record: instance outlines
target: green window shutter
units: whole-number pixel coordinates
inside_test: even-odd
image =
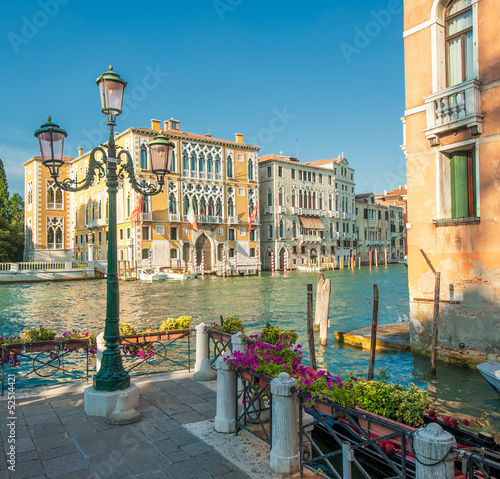
[[[467,152],[457,152],[452,155],[450,164],[451,176],[451,196],[452,218],[463,218],[469,216],[468,209],[468,191],[467,158]]]

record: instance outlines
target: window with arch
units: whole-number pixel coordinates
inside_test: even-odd
[[[182,169],[184,170],[183,174],[186,174],[189,169],[189,161],[188,156],[185,152],[182,157]]]
[[[267,199],[267,204],[268,206],[272,206],[272,193],[271,188],[268,188]]]
[[[280,238],[284,238],[285,237],[284,224],[283,219],[281,219],[279,225],[279,236]]]
[[[296,238],[297,236],[297,226],[295,220],[294,220],[292,224],[292,238]]]
[[[221,170],[221,161],[219,155],[216,155],[215,164],[215,174],[218,175],[220,174]]]
[[[278,193],[278,204],[279,206],[283,206],[283,188],[280,187]]]
[[[192,172],[196,171],[196,157],[194,151],[191,155],[191,170]]]
[[[53,180],[47,180],[47,209],[63,209],[63,201],[62,190],[59,189]]]
[[[273,226],[274,225],[270,224],[268,226],[268,238],[271,239],[273,238]]]
[[[173,151],[172,154],[170,169],[169,171],[173,173],[177,172],[176,171],[176,158],[175,151]]]
[[[131,213],[131,198],[130,193],[128,193],[126,203],[126,216],[127,218],[130,217]]]
[[[27,185],[27,204],[30,205],[33,203],[33,182],[31,181],[29,181]]]
[[[213,171],[213,159],[211,154],[209,154],[207,158],[207,173],[211,174]]]
[[[295,190],[293,190],[291,194],[291,206],[294,207],[295,207],[295,200],[296,196],[295,194]]]
[[[303,206],[303,198],[302,191],[299,191],[299,208],[302,208]]]
[[[201,172],[205,172],[205,159],[203,155],[200,155],[199,160],[199,171]]]
[[[248,180],[254,180],[254,164],[253,159],[249,158],[248,163]]]
[[[228,200],[228,207],[227,205],[228,215],[229,217],[233,217],[234,215],[234,205],[233,200],[234,199],[230,198]]]
[[[139,163],[140,169],[144,170],[148,169],[148,161],[147,148],[145,143],[143,143],[140,148],[139,159]]]
[[[232,178],[234,177],[233,168],[233,160],[230,154],[227,158],[226,165],[226,174],[228,178]]]
[[[63,240],[63,218],[59,217],[47,217],[47,249],[64,249]]]
[[[169,198],[169,213],[172,214],[177,214],[177,201],[176,197],[174,193],[170,193]]]
[[[249,252],[249,256],[252,258],[255,258],[255,248],[250,248]]]
[[[445,17],[445,29],[447,85],[450,87],[473,78],[473,25],[472,0],[453,0],[446,10]]]

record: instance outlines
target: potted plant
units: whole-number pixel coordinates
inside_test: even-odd
[[[28,328],[22,331],[21,337],[25,343],[26,352],[49,351],[57,349],[57,343],[55,342],[56,332],[39,325],[39,327]]]
[[[273,326],[268,322],[267,322],[261,333],[256,334],[248,336],[249,341],[259,341],[264,342],[270,344],[276,345],[278,341],[281,341],[282,343],[295,344],[298,338],[298,334],[296,333],[294,329],[282,329],[278,326]]]
[[[68,351],[73,351],[87,346],[87,340],[91,339],[93,338],[93,334],[74,329],[70,331],[66,331],[56,338],[56,341],[60,341],[59,348],[64,349]]]
[[[175,339],[186,335],[186,331],[176,333],[175,330],[189,330],[192,321],[192,317],[188,316],[182,316],[176,319],[172,318],[169,318],[160,325],[160,330],[166,332],[164,335],[164,339]]]
[[[216,340],[228,342],[230,341],[230,336],[240,331],[244,331],[244,325],[240,318],[236,317],[229,316],[224,320],[221,319],[222,324],[220,325],[214,322],[210,324],[208,328],[213,339]]]

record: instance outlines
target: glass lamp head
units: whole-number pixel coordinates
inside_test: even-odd
[[[52,121],[50,116],[47,117],[47,122],[34,132],[34,136],[38,139],[42,158],[42,162],[49,170],[52,176],[58,177],[59,169],[64,163],[64,140],[67,136],[67,132]]]
[[[148,144],[150,151],[152,170],[158,177],[159,181],[163,181],[164,175],[170,172],[173,153],[175,145],[173,142],[169,141],[167,137],[160,133]]]
[[[96,80],[96,84],[99,86],[100,92],[102,110],[101,111],[106,114],[108,118],[112,119],[121,113],[124,89],[127,84],[127,82],[121,78],[118,74],[113,71],[113,67],[110,65],[108,71],[104,73]]]

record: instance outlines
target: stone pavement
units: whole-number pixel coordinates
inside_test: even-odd
[[[0,478],[25,479],[57,478],[72,479],[116,479],[120,478],[177,479],[242,479],[260,477],[275,477],[275,475],[254,469],[250,476],[219,453],[208,441],[204,441],[188,430],[188,425],[195,423],[204,423],[206,430],[215,415],[215,381],[208,384],[196,382],[187,371],[132,379],[140,390],[140,409],[143,418],[135,424],[124,426],[111,426],[103,418],[87,416],[83,410],[83,390],[86,385],[81,383],[16,391],[15,426],[15,472],[8,471],[9,435],[9,413],[7,395],[0,399],[0,431],[3,446],[0,455]]]

